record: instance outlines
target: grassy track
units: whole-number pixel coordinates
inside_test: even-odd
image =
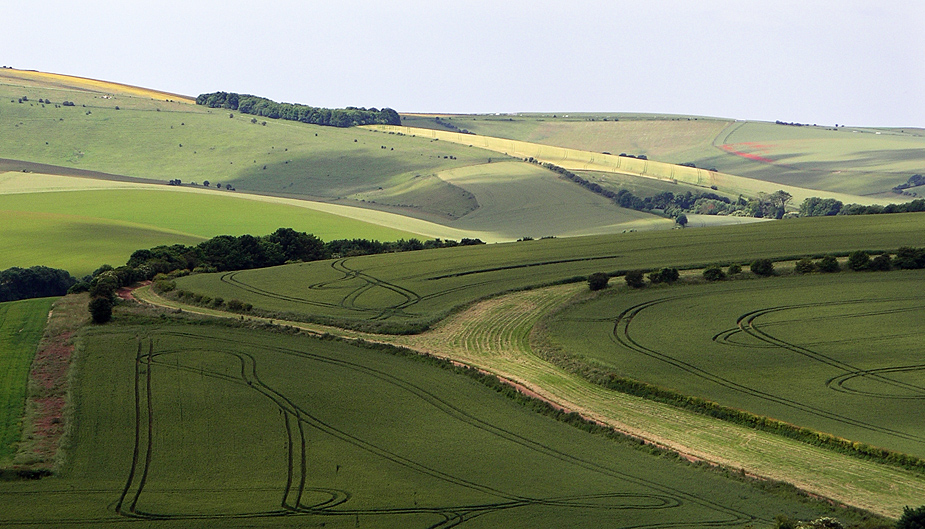
[[[691,267],[717,262],[747,262],[760,257],[774,258],[861,249],[893,249],[903,245],[924,246],[919,214],[800,219],[784,222],[695,230],[677,230],[549,240],[362,257],[284,266],[270,269],[190,276],[177,281],[179,288],[227,300],[236,298],[262,309],[286,313],[287,318],[312,317],[347,323],[385,324],[397,328],[437,319],[453,308],[485,296],[603,271],[607,272],[668,266]]]
[[[736,528],[753,521],[766,526],[778,512],[809,519],[833,511],[828,505],[799,502],[583,432],[530,411],[466,377],[414,360],[335,342],[223,328],[166,325],[159,328],[123,327],[96,330],[87,336],[79,384],[79,433],[65,474],[36,483],[0,483],[5,522],[28,527],[51,523],[61,526],[153,524],[164,527],[268,527],[318,525],[329,527],[558,527],[572,525],[627,527],[687,524]]]
[[[26,393],[29,370],[48,317],[48,313],[54,299],[45,298],[13,302],[0,303],[0,467],[7,466],[15,452],[15,447],[20,439],[22,418]]]
[[[755,413],[861,442],[925,458],[925,432],[919,418],[925,411],[920,343],[923,337],[917,322],[925,298],[917,290],[925,274],[911,271],[883,274],[847,273],[650,290],[602,297],[561,314],[549,325],[552,339],[570,354],[604,366],[618,374]]]

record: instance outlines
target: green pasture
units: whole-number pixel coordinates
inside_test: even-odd
[[[784,184],[858,195],[879,195],[894,202],[900,201],[901,197],[890,192],[890,188],[906,182],[911,175],[925,173],[925,135],[915,130],[879,129],[848,127],[799,127],[760,122],[740,122],[730,126],[714,139],[715,150],[712,156],[699,159],[697,166],[712,164],[724,171],[743,176]],[[742,154],[764,159],[750,159]]]
[[[222,327],[164,325],[159,327],[121,327],[95,330],[86,335],[76,391],[79,402],[76,437],[62,475],[38,482],[0,482],[4,523],[24,527],[54,526],[261,527],[534,527],[591,526],[626,527],[681,525],[742,527],[749,522],[768,527],[777,513],[808,519],[835,512],[828,504],[806,502],[663,457],[577,429],[541,415],[466,377],[418,360],[331,341]]]
[[[683,163],[695,160],[712,149],[711,142],[732,120],[712,118],[615,113],[609,114],[583,114],[558,113],[554,114],[519,114],[512,116],[470,115],[441,116],[441,121],[480,135],[511,139],[601,153],[645,155],[651,159],[674,163]],[[432,116],[403,116],[402,124],[406,126],[433,128],[437,130],[448,130],[435,122]]]
[[[213,297],[242,300],[266,311],[285,313],[285,317],[331,320],[352,325],[363,324],[396,331],[409,325],[433,321],[445,315],[449,310],[474,300],[512,290],[583,277],[598,271],[612,272],[672,266],[682,268],[703,266],[713,262],[749,262],[756,258],[774,258],[866,249],[894,249],[904,245],[925,246],[921,214],[896,214],[892,215],[795,219],[788,221],[706,229],[683,229],[561,239],[552,239],[349,258],[290,265],[266,269],[190,276],[177,280],[178,288]]]
[[[361,127],[381,132],[428,137],[438,141],[457,143],[522,158],[533,158],[541,162],[548,162],[573,171],[593,171],[682,183],[720,192],[732,196],[742,195],[752,197],[781,190],[790,193],[796,205],[812,195],[838,199],[846,203],[870,204],[883,203],[883,199],[831,191],[825,191],[745,177],[729,173],[712,171],[710,166],[689,167],[659,161],[636,158],[510,139],[438,130],[386,125],[372,125]]]
[[[591,193],[548,170],[533,164],[508,161],[467,167],[439,172],[435,177],[465,190],[478,198],[479,207],[464,217],[448,223],[451,227],[475,233],[493,232],[497,239],[510,241],[527,236],[537,238],[548,236],[571,236],[618,232],[631,229],[663,229],[672,227],[675,222],[657,216],[619,207],[610,199]]]
[[[925,136],[917,129],[898,129],[820,126],[797,127],[766,122],[722,120],[714,118],[627,114],[557,114],[520,114],[509,116],[472,115],[441,116],[441,121],[476,134],[601,153],[644,155],[653,160],[677,164],[693,163],[702,168],[717,168],[720,172],[787,185],[853,195],[875,195],[883,201],[900,201],[901,197],[889,192],[890,188],[905,181],[913,174],[925,174]],[[403,116],[402,125],[440,130],[451,130],[434,121],[434,116]],[[769,160],[764,161],[739,155],[735,151]]]
[[[52,213],[41,213],[0,210],[0,220],[5,228],[0,231],[0,268],[42,266],[65,269],[77,277],[88,274],[103,264],[123,265],[134,250],[167,244],[198,244],[203,238],[163,229],[145,224]]]
[[[449,143],[439,144],[418,137],[374,135],[367,130],[317,126],[278,120],[262,120],[252,124],[252,116],[211,109],[177,103],[175,109],[160,111],[127,107],[116,110],[119,101],[95,98],[85,106],[61,107],[36,103],[43,91],[0,84],[0,127],[5,141],[0,145],[0,157],[163,181],[179,179],[185,183],[233,185],[237,190],[304,198],[353,200],[355,194],[392,189],[392,196],[381,206],[406,207],[446,218],[475,206],[473,197],[439,179],[429,178],[407,195],[400,192],[403,186],[442,170],[487,162],[489,157],[500,158],[497,154]],[[29,95],[29,103],[9,102],[20,95]]]
[[[8,464],[16,450],[16,445],[20,440],[22,419],[30,367],[45,326],[54,297],[21,301],[0,303],[0,469]]]
[[[848,273],[785,277],[610,293],[566,310],[548,323],[549,338],[564,351],[624,376],[822,432],[920,457],[925,456],[925,429],[920,418],[925,411],[925,381],[920,347],[925,334],[919,322],[925,297],[919,288],[925,276],[920,270],[884,273]]]

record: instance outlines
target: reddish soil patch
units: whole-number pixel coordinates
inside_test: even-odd
[[[151,281],[142,281],[144,282],[137,283],[131,286],[119,288],[116,292],[116,294],[120,299],[128,301],[134,301],[133,292],[134,290],[143,286],[151,285]]]
[[[760,152],[763,154],[768,154],[772,146],[764,144],[760,144],[753,142],[743,142],[745,143],[729,144],[724,144],[719,147],[729,153],[755,161],[772,164],[775,163],[772,159],[751,152],[747,152],[739,149],[746,149]]]

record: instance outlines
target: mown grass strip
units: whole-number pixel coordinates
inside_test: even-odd
[[[29,371],[38,344],[44,330],[53,298],[44,298],[12,302],[0,303],[0,467],[7,466],[16,450],[16,445],[20,438]]]

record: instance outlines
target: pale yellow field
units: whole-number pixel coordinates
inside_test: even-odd
[[[372,125],[364,127],[374,130],[410,135],[477,147],[521,158],[531,157],[543,162],[548,162],[570,170],[595,171],[622,174],[685,183],[709,189],[713,185],[721,192],[733,195],[755,196],[759,193],[772,193],[778,190],[783,190],[793,195],[792,204],[799,204],[809,197],[834,198],[843,202],[867,205],[883,203],[882,199],[816,190],[741,177],[733,175],[650,160],[631,158],[494,137],[409,127],[384,125]]]
[[[195,99],[187,96],[116,83],[60,74],[5,68],[0,70],[0,79],[33,85],[39,82],[39,86],[82,90],[107,94],[123,94],[162,100],[171,99],[169,100],[190,104],[195,104]]]

